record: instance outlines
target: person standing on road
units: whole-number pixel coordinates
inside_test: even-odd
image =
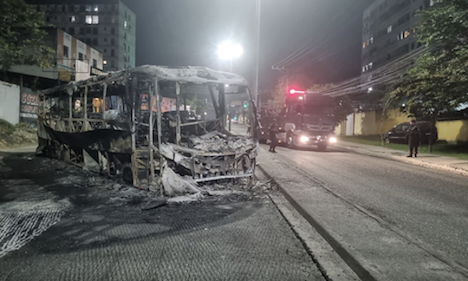
[[[416,124],[416,120],[411,120],[410,125],[406,133],[406,140],[408,141],[409,149],[409,153],[407,157],[417,157],[418,152],[418,148],[420,144],[421,140],[421,132],[419,128]]]
[[[277,119],[273,119],[273,120],[269,127],[269,133],[271,144],[270,142],[270,147],[269,152],[276,153],[275,149],[277,145],[277,138],[276,134],[278,133],[279,127],[277,123]]]

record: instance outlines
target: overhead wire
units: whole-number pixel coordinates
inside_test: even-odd
[[[357,90],[361,90],[365,89],[369,86],[374,86],[383,84],[391,82],[401,76],[403,70],[407,70],[412,64],[415,59],[429,49],[423,47],[422,49],[418,49],[406,55],[401,58],[371,72],[367,74],[372,77],[377,75],[377,78],[367,82],[362,83],[362,78],[358,77],[345,81],[337,86],[322,92],[323,94],[333,96],[339,96],[349,94]]]
[[[279,62],[273,65],[276,66],[280,66],[287,65],[299,60],[308,55],[322,46],[329,42],[329,40],[333,37],[335,33],[327,33],[328,37],[324,38],[320,35],[316,35],[309,40],[309,42],[295,52]],[[349,18],[342,17],[344,19],[340,21],[340,25],[344,27],[336,32],[340,32],[347,27],[349,26],[344,23],[349,22]],[[319,44],[311,45],[314,41],[320,36],[322,37]],[[334,21],[342,16],[341,14],[337,14]],[[360,10],[360,8],[353,5],[349,5],[355,7],[354,11],[355,10]],[[353,11],[351,14],[357,14],[360,18],[360,14]],[[344,11],[346,10],[348,9],[344,9]]]

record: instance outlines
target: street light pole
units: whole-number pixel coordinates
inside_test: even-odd
[[[260,44],[261,14],[261,0],[257,0],[256,3],[256,52],[255,57],[256,55],[255,70],[255,74],[253,92],[253,97],[254,101],[256,101],[257,108],[261,107],[260,106],[260,98],[258,93],[259,83],[259,66],[260,62],[259,58],[260,52]]]

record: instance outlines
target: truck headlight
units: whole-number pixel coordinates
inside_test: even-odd
[[[300,139],[301,142],[304,143],[309,141],[311,139],[309,137],[305,136],[301,136]]]
[[[330,143],[337,143],[337,138],[335,137],[330,137],[329,140]]]

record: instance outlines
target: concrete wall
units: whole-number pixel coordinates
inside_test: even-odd
[[[0,81],[0,118],[6,120],[10,123],[15,124],[19,123],[20,113],[19,115],[20,105],[20,86]]]
[[[346,132],[346,128],[351,126],[354,130],[352,135],[374,135],[382,134],[389,131],[391,129],[396,125],[405,122],[409,122],[411,118],[409,118],[403,113],[402,113],[397,109],[386,110],[386,112],[382,119],[382,112],[380,111],[353,113],[354,120],[349,116],[347,121],[342,122],[336,129],[335,132],[338,135],[351,135],[349,132]],[[468,142],[468,120],[456,120],[454,121],[441,121],[437,122],[438,133],[440,140],[444,140],[450,142],[455,142],[457,141]],[[353,124],[348,124],[349,122],[353,122]]]

